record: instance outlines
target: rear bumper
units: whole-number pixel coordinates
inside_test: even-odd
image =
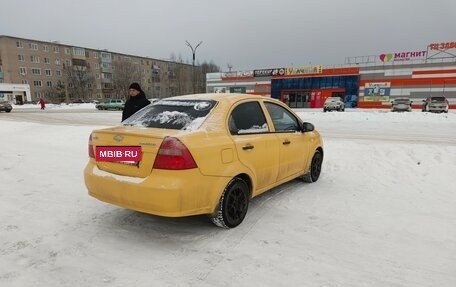
[[[343,108],[342,106],[324,106],[323,109],[326,110],[339,110]]]
[[[207,176],[202,175],[198,169],[178,171],[154,170],[147,178],[140,178],[121,176],[99,170],[93,160],[90,160],[84,171],[84,176],[85,182],[89,195],[105,202],[129,209],[135,210],[151,214],[170,217],[177,217],[201,214],[210,214],[215,210],[222,192],[230,178]]]
[[[444,112],[448,111],[448,106],[435,106],[429,105],[428,107],[428,111],[431,112]]]
[[[390,109],[393,111],[410,111],[408,112],[412,111],[412,110],[411,106],[394,106]]]

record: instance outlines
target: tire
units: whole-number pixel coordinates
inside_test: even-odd
[[[237,178],[233,178],[229,183],[222,194],[218,205],[215,213],[211,219],[214,224],[220,227],[225,228],[233,228],[239,225],[244,219],[247,213],[250,196],[249,188],[247,184],[244,180]]]
[[[320,175],[323,158],[323,157],[322,153],[318,150],[316,150],[313,156],[311,164],[309,170],[303,177],[303,181],[308,183],[312,183],[317,181]]]
[[[5,112],[10,113],[12,111],[10,110],[5,110]]]

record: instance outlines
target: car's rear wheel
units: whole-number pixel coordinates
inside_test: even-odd
[[[225,228],[232,228],[238,226],[244,219],[246,215],[248,208],[250,194],[248,185],[245,181],[239,178],[233,178],[227,186],[224,191],[221,197],[218,205],[217,210],[211,219],[214,224],[220,227]]]
[[[322,163],[323,160],[323,156],[320,150],[316,150],[313,156],[309,171],[302,177],[304,181],[309,183],[316,182],[320,176]]]

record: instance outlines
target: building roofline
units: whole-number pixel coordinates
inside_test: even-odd
[[[9,38],[19,40],[24,40],[42,43],[51,44],[57,44],[63,46],[80,48],[87,49],[99,52],[105,52],[123,56],[127,56],[140,58],[149,60],[153,60],[171,63],[175,63],[189,66],[193,66],[191,64],[183,63],[175,61],[168,60],[135,55],[112,51],[105,49],[96,49],[88,47],[73,45],[62,43],[58,40],[54,41],[48,41],[38,40],[27,38],[18,37],[7,35],[1,35],[0,33],[0,38]]]

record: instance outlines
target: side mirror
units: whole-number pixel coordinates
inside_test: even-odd
[[[305,132],[310,132],[315,130],[315,128],[313,124],[306,122],[305,121],[302,125],[302,131]]]

